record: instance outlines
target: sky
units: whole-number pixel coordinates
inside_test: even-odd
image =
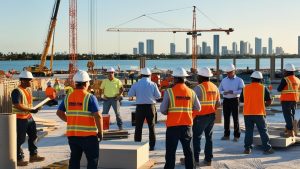
[[[176,42],[176,52],[185,52],[185,39],[189,36],[184,33],[152,33],[123,32],[119,33],[106,31],[109,27],[114,27],[144,14],[169,10],[185,8],[185,9],[153,15],[151,17],[161,22],[156,22],[146,17],[142,18],[121,26],[121,27],[142,28],[164,28],[168,27],[185,28],[192,28],[192,6],[196,6],[201,12],[205,13],[208,18],[197,11],[197,29],[225,28],[223,29],[233,28],[235,31],[229,35],[222,33],[203,33],[198,38],[198,45],[205,41],[212,47],[214,34],[220,34],[220,46],[226,45],[230,50],[233,42],[237,42],[239,47],[239,40],[248,41],[254,49],[254,41],[255,37],[262,38],[262,47],[267,46],[268,38],[272,36],[273,42],[273,48],[278,46],[282,47],[286,53],[297,54],[298,36],[300,36],[300,24],[299,20],[300,16],[299,8],[300,4],[300,0],[185,0],[96,0],[97,14],[96,53],[101,54],[109,54],[113,53],[132,54],[133,47],[137,47],[139,41],[146,42],[146,39],[154,39],[154,48],[156,54],[164,53],[169,55],[170,49],[170,43]],[[44,45],[52,11],[54,0],[0,0],[0,52],[4,53],[13,52],[18,52],[41,53]],[[90,0],[78,0],[78,53],[90,53],[89,14],[90,13],[89,6]],[[69,0],[62,0],[58,15],[55,38],[55,44],[56,52],[69,52],[68,17]]]

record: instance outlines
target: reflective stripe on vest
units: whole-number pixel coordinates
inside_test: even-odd
[[[186,125],[190,126],[193,124],[192,111],[192,107],[194,102],[195,94],[195,93],[184,84],[178,84],[171,88],[167,89],[170,102],[168,110],[167,119],[166,123],[167,127],[176,126]]]
[[[82,90],[74,90],[71,94],[67,95],[64,101],[66,110],[67,122],[67,136],[95,136],[97,133],[97,129],[94,117],[91,112],[88,111],[88,106],[89,100],[91,96],[92,95],[87,92]]]
[[[21,104],[27,107],[31,108],[32,106],[32,97],[31,95],[27,90],[20,87],[17,87],[19,88],[15,88],[20,92],[21,96],[21,100],[20,104]],[[28,119],[32,117],[33,116],[29,113],[31,112],[26,112],[22,110],[20,110],[16,108],[13,105],[12,110],[12,112],[16,114],[16,118],[19,119]]]
[[[216,111],[215,106],[217,102],[220,98],[220,96],[218,88],[211,82],[204,82],[198,85],[198,86],[201,92],[201,98],[199,98],[199,99],[201,106],[201,110],[199,111],[193,111],[193,115],[194,117],[198,115],[205,115],[213,113]]]
[[[266,115],[265,107],[265,103],[264,99],[265,95],[265,86],[259,83],[252,83],[250,84],[245,86],[244,90],[243,88],[244,105],[243,114],[246,115]]]
[[[296,76],[292,75],[284,78],[287,84],[281,92],[280,100],[283,101],[299,101],[299,92],[300,82],[298,78]]]

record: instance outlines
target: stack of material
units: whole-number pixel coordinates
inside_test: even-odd
[[[55,130],[56,128],[57,130],[58,125],[56,121],[52,120],[48,120],[35,117],[34,118],[36,123],[38,134],[38,140],[42,138],[48,134],[50,132]]]
[[[106,130],[105,132],[104,130],[103,136],[103,140],[112,140],[119,139],[128,138],[129,134],[127,130]]]
[[[12,107],[11,94],[12,90],[16,88],[19,84],[19,82],[18,80],[4,79],[0,79],[0,113],[11,113],[12,111]]]

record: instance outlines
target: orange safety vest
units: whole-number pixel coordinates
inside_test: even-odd
[[[243,90],[244,104],[243,114],[246,116],[247,115],[266,115],[265,106],[264,93],[265,95],[265,88],[263,84],[259,83],[252,83],[250,84],[245,86]]]
[[[186,125],[188,126],[192,126],[193,122],[192,113],[192,109],[195,97],[195,95],[194,91],[190,89],[184,84],[178,84],[171,88],[167,89],[170,102],[167,115],[166,125],[167,127],[178,126]]]
[[[66,135],[69,136],[96,136],[97,134],[97,129],[94,117],[91,112],[88,111],[88,105],[91,94],[84,90],[77,89],[71,93],[66,96],[64,101],[66,110],[67,122],[67,131]]]
[[[219,102],[220,98],[220,94],[218,89],[212,82],[208,81],[209,82],[204,82],[198,85],[201,91],[201,98],[199,98],[199,100],[201,104],[201,110],[199,111],[193,111],[193,117],[197,116],[198,115],[204,115],[211,114],[216,112],[216,108],[215,106],[218,100]]]
[[[280,100],[283,101],[294,101],[298,102],[299,100],[299,93],[300,81],[295,75],[291,75],[284,78],[285,79],[287,84],[281,92],[281,95]]]
[[[47,87],[45,91],[46,96],[50,98],[51,99],[55,99],[56,97],[56,90],[55,89],[51,87]]]
[[[25,106],[30,108],[32,107],[32,103],[33,101],[31,93],[29,92],[25,89],[20,86],[17,88],[16,89],[20,92],[21,96],[21,100],[20,104],[21,104]],[[28,119],[32,117],[33,116],[29,113],[31,112],[26,112],[22,110],[20,110],[16,108],[13,105],[12,109],[12,112],[16,114],[16,118],[19,119]]]

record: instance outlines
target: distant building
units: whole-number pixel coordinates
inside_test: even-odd
[[[222,46],[221,49],[221,54],[222,56],[227,55],[228,55],[228,51],[227,46]]]
[[[255,40],[255,55],[261,55],[262,53],[262,39],[256,37]]]
[[[252,55],[253,55],[253,48],[249,48],[249,54]]]
[[[133,54],[135,55],[139,54],[136,52],[138,51],[137,48],[133,48]]]
[[[197,55],[200,55],[201,53],[201,49],[200,45],[197,45]]]
[[[300,57],[300,36],[298,36],[298,54]]]
[[[273,54],[273,42],[271,37],[269,38],[268,39],[268,54],[271,55]]]
[[[138,45],[138,52],[139,50],[138,54],[143,55],[145,54],[144,49],[144,42],[139,42]]]
[[[207,53],[207,43],[206,42],[202,42],[202,54],[206,55]]]
[[[263,50],[262,54],[265,55],[267,55],[267,47],[264,47],[262,48]]]
[[[280,55],[284,54],[283,48],[281,47],[276,47],[275,52],[276,55]]]
[[[213,38],[213,54],[216,55],[220,55],[219,48],[220,48],[219,45],[219,35],[214,35]]]
[[[246,54],[245,47],[246,49],[245,45],[245,42],[244,41],[240,41],[240,54],[242,55]]]
[[[232,54],[236,55],[237,53],[237,44],[238,43],[234,42],[232,44]]]
[[[211,47],[209,46],[207,46],[206,51],[207,53],[205,54],[211,55],[212,54],[211,49]]]
[[[186,54],[189,55],[190,53],[190,43],[189,38],[186,38]]]
[[[146,41],[147,51],[146,51],[148,55],[153,55],[154,53],[154,40],[152,39],[147,39]]]
[[[171,55],[175,55],[176,51],[176,48],[175,43],[170,43],[170,53]]]

